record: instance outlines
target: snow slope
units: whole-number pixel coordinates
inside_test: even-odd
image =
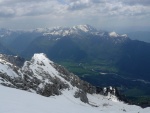
[[[6,73],[8,76],[13,77],[18,77],[18,75],[6,64],[2,64],[0,61],[0,72],[2,73]]]
[[[80,112],[85,113],[83,112],[89,113],[93,112],[97,113],[99,110],[95,108],[94,108],[87,104],[81,103],[81,101],[71,97],[71,95],[66,94],[69,92],[64,92],[64,94],[60,96],[57,96],[45,97],[35,94],[19,90],[15,89],[8,88],[3,86],[0,86],[1,93],[0,96],[0,101],[1,99],[0,106],[0,113],[82,113]]]
[[[150,108],[147,108],[143,109],[139,107],[135,106],[132,106],[124,104],[121,102],[116,101],[108,100],[108,97],[106,97],[99,95],[93,94],[95,95],[88,95],[89,98],[91,103],[95,104],[99,107],[93,107],[88,104],[83,103],[78,99],[74,98],[70,92],[66,90],[64,90],[62,95],[56,96],[46,97],[42,96],[32,93],[16,89],[0,86],[0,92],[1,90],[0,97],[0,113],[126,113],[149,113]]]
[[[1,57],[4,55],[0,54],[0,71],[1,73],[5,73],[9,76],[13,77],[17,77],[18,75],[13,71],[11,67],[13,64],[10,63],[5,60],[4,61]]]
[[[62,67],[49,60],[43,53],[39,53],[41,54],[36,54],[32,57],[31,61],[26,61],[21,68],[17,67],[12,63],[11,63],[5,59],[5,56],[1,55],[0,65],[0,113],[93,113],[125,113],[123,112],[130,113],[149,113],[150,108],[143,109],[137,106],[124,104],[123,102],[118,101],[117,97],[109,93],[108,92],[108,96],[104,96],[99,94],[95,94],[90,84],[81,80],[76,76],[70,73]],[[7,88],[13,87],[17,89]],[[47,95],[49,97],[43,97]],[[87,97],[87,101],[85,97]]]

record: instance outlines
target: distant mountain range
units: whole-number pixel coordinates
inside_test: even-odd
[[[0,29],[0,51],[1,53],[18,55],[28,59],[32,57],[34,53],[43,53],[47,54],[48,58],[49,58],[58,63],[65,66],[68,69],[76,74],[81,78],[88,81],[94,85],[99,85],[103,86],[110,85],[121,87],[121,89],[131,88],[132,89],[136,88],[141,90],[139,91],[145,93],[141,95],[150,95],[149,82],[150,84],[150,44],[145,42],[130,39],[126,34],[121,35],[114,32],[109,32],[101,30],[98,30],[93,27],[89,25],[77,25],[77,26],[62,28],[64,27],[46,28],[38,28],[34,30],[28,31],[15,31],[4,29]],[[145,91],[146,88],[149,91]]]
[[[15,53],[20,54],[24,54],[24,51],[28,51],[28,47],[29,49],[31,45],[33,49],[37,44],[38,48],[36,49],[41,48],[42,52],[43,51],[42,48],[44,48],[45,51],[47,47],[47,46],[51,46],[60,42],[60,38],[62,40],[68,40],[68,38],[74,43],[75,43],[74,40],[82,40],[86,41],[91,40],[91,38],[92,36],[94,40],[96,39],[109,40],[113,42],[114,43],[120,43],[126,40],[127,38],[127,34],[121,35],[116,34],[118,33],[112,32],[109,33],[105,31],[100,31],[96,29],[89,25],[77,25],[79,26],[74,26],[71,28],[65,28],[59,27],[51,28],[38,28],[34,30],[28,31],[15,31],[4,29],[0,29],[0,38],[1,44],[5,45],[6,48],[8,48]],[[30,54],[29,55],[29,51],[27,57],[31,57],[33,54],[32,49]],[[41,45],[42,47],[40,47]],[[80,48],[79,46],[78,48]],[[34,43],[36,44],[33,44]]]

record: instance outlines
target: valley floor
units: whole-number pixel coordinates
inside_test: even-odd
[[[78,99],[73,97],[73,91],[71,90],[64,90],[62,95],[58,96],[45,97],[40,95],[24,91],[16,89],[0,86],[0,113],[126,113],[148,113],[150,110],[150,108],[147,108],[143,109],[137,106],[129,105],[122,103],[124,102],[119,102],[116,98],[112,97],[111,100],[109,97],[105,97],[101,95],[95,95],[97,94],[91,95],[89,94],[87,95],[89,99],[90,104],[95,105],[93,106],[89,105],[82,102]],[[96,106],[98,107],[93,107]]]

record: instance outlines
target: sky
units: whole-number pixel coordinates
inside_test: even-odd
[[[88,24],[100,29],[111,31],[125,32],[132,31],[138,31],[140,30],[145,31],[149,31],[150,27],[150,0],[0,0],[0,28],[19,29],[25,29],[44,28],[48,27],[49,28],[57,26],[61,26],[70,27],[75,25],[84,24]]]

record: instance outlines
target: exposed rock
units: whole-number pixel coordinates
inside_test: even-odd
[[[76,98],[80,98],[81,101],[85,103],[89,103],[87,96],[87,93],[81,90],[77,90],[79,91],[76,91],[74,97]]]
[[[8,62],[13,64],[14,65],[18,67],[22,67],[25,61],[25,59],[21,57],[17,56],[8,55],[2,54],[0,54],[0,59],[2,59]]]
[[[71,73],[62,66],[56,64],[52,65],[57,69],[58,72],[63,73],[60,75],[60,77],[61,75],[65,80],[70,81],[71,85],[76,86],[78,88],[83,90],[83,91],[91,94],[96,93],[96,88],[89,83],[80,79],[80,78],[72,73]],[[63,75],[67,75],[66,76],[62,76]]]

